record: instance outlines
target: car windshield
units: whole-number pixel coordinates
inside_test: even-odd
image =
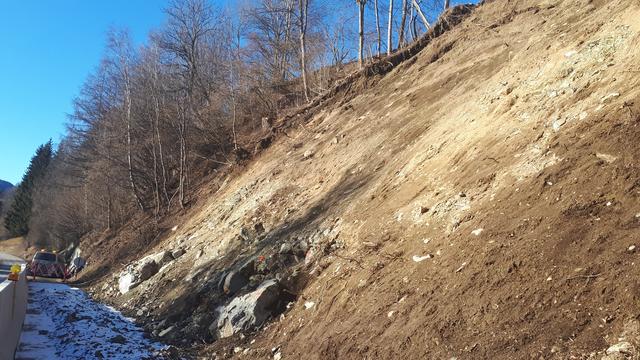
[[[36,260],[44,261],[55,262],[57,261],[57,257],[56,255],[52,253],[40,252],[41,253],[37,253],[34,258]]]

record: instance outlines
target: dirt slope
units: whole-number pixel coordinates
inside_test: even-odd
[[[515,1],[497,0],[480,5],[470,17],[355,97],[338,98],[318,111],[309,121],[290,129],[237,176],[230,179],[154,250],[184,246],[187,252],[166,269],[126,295],[108,299],[132,311],[148,305],[152,322],[166,316],[184,326],[189,315],[214,311],[212,282],[228,267],[253,255],[271,256],[283,244],[309,243],[308,261],[289,266],[305,274],[297,299],[284,314],[252,337],[196,346],[201,355],[272,359],[273,347],[286,359],[489,358],[598,358],[622,336],[638,349],[639,255],[632,245],[640,245],[640,169],[636,161],[640,153],[640,87],[640,1]],[[249,245],[242,243],[241,228],[251,229],[260,222],[267,231],[263,241]],[[233,356],[235,345],[243,350]],[[112,278],[102,289],[114,285]]]

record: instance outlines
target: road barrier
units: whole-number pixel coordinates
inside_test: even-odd
[[[9,360],[14,359],[14,354],[19,341],[22,327],[26,313],[27,303],[27,296],[28,290],[25,267],[23,265],[17,281],[12,281],[6,280],[0,283],[0,360]]]

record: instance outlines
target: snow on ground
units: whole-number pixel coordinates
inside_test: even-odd
[[[143,337],[143,331],[135,325],[131,319],[127,318],[112,308],[92,301],[82,290],[57,283],[48,283],[30,282],[29,287],[29,303],[18,350],[15,359],[124,359],[159,359],[158,351],[164,346]]]

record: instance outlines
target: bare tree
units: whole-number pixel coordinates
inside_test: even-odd
[[[444,10],[447,10],[449,8],[450,4],[450,0],[444,0]]]
[[[393,10],[394,2],[393,0],[389,0],[388,22],[387,31],[387,55],[390,55],[393,50],[392,30],[393,18]]]
[[[380,57],[381,53],[381,30],[379,16],[378,4],[378,0],[374,0],[374,8],[376,24],[377,42],[377,56]]]
[[[176,76],[180,79],[177,90],[182,94],[182,104],[178,105],[179,112],[176,125],[179,141],[179,177],[177,194],[180,206],[184,207],[186,200],[186,192],[189,179],[189,159],[190,145],[188,141],[188,133],[197,120],[197,108],[198,97],[204,101],[208,101],[207,85],[203,83],[204,78],[200,68],[204,65],[202,52],[206,39],[214,30],[213,24],[214,20],[211,7],[203,0],[181,0],[173,3],[166,11],[168,22],[165,30],[162,34],[160,40],[161,47],[173,56],[175,62],[174,67],[178,69]]]
[[[419,15],[426,29],[430,29],[430,25],[419,4],[417,0],[412,0],[413,4],[413,6]]]
[[[364,63],[364,14],[366,2],[368,0],[355,0],[359,7],[359,35],[358,60],[359,68],[363,69]]]
[[[407,0],[402,0],[402,13],[400,25],[399,30],[399,38],[398,40],[399,42],[398,46],[402,48],[405,44],[405,28],[407,13]]]
[[[309,89],[307,79],[306,54],[306,36],[308,24],[308,16],[309,0],[298,0],[299,8],[299,12],[298,16],[299,20],[299,24],[300,52],[301,74],[302,75],[304,96],[307,102],[309,101]]]
[[[133,61],[132,54],[131,42],[127,31],[111,31],[108,37],[109,49],[113,54],[113,63],[118,79],[120,90],[122,92],[123,112],[124,121],[126,126],[126,148],[127,168],[129,180],[133,197],[138,207],[142,210],[145,209],[134,178],[134,174],[132,156],[132,116],[131,112],[132,108],[131,77],[130,68]]]

